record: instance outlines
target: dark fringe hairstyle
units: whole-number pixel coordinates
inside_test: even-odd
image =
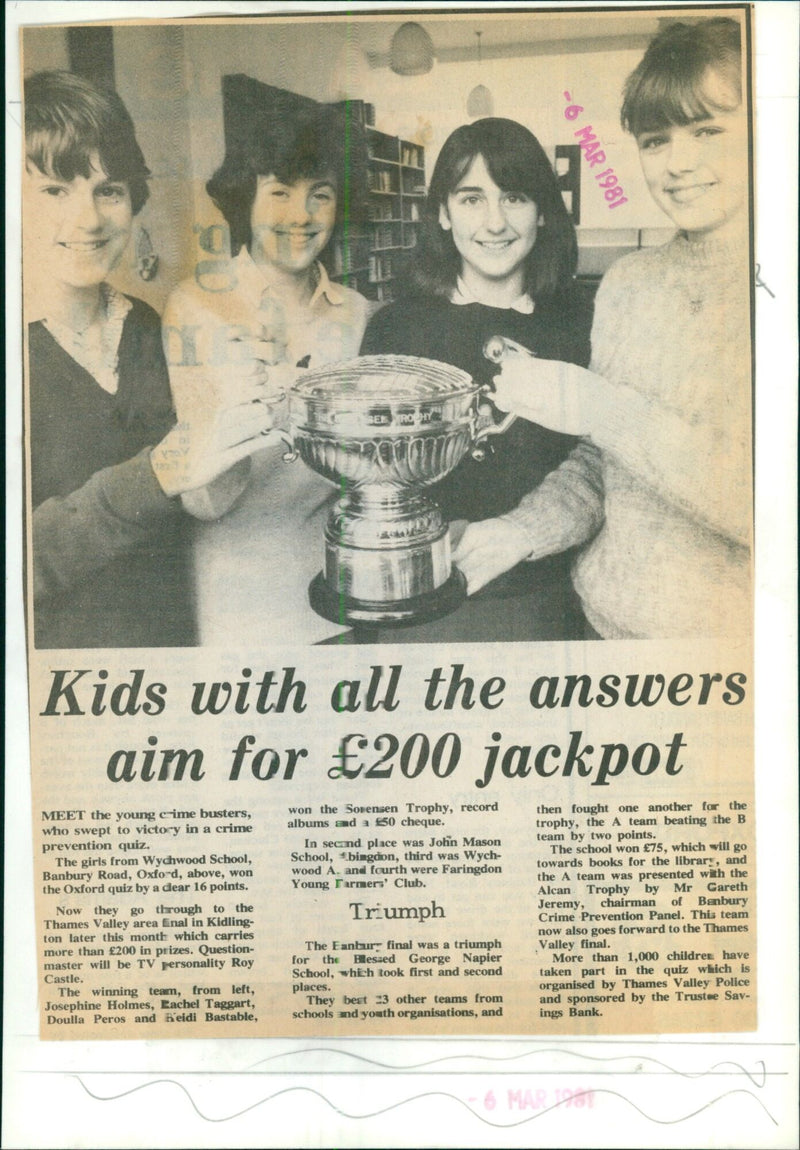
[[[249,131],[246,142],[238,142],[227,152],[221,165],[206,184],[206,191],[226,220],[230,228],[231,252],[235,255],[242,246],[249,248],[252,241],[251,214],[259,176],[275,175],[282,183],[291,184],[300,179],[330,178],[335,185],[337,200],[337,230],[361,225],[365,215],[367,158],[366,142],[362,127],[343,108],[332,105],[320,105],[308,111],[274,120],[258,119]]]
[[[24,82],[25,133],[27,161],[46,176],[69,182],[79,175],[87,179],[91,171],[90,158],[96,152],[108,179],[128,184],[133,213],[138,214],[150,195],[147,180],[150,174],[137,141],[132,120],[120,97],[114,91],[99,88],[80,76],[66,71],[45,71],[31,75]]]
[[[711,116],[715,111],[730,110],[741,103],[741,31],[738,22],[728,17],[717,17],[690,25],[679,23],[669,26],[652,40],[642,60],[626,82],[621,113],[621,126],[635,136],[648,131],[658,131],[672,125],[682,126]],[[728,81],[737,98],[735,104],[722,108],[713,104],[704,93],[703,84],[709,70],[716,70]]]
[[[407,292],[450,298],[461,269],[461,259],[450,233],[439,224],[440,207],[447,207],[448,198],[477,156],[482,157],[493,180],[503,191],[527,194],[536,203],[543,220],[534,247],[526,258],[525,287],[536,302],[567,288],[575,272],[577,261],[577,244],[575,230],[565,206],[550,162],[535,136],[519,122],[503,118],[485,118],[460,127],[450,135],[437,158],[423,210],[418,243],[405,270],[404,285]]]

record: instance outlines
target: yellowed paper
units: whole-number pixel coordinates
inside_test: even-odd
[[[79,678],[77,666],[50,668],[33,682],[40,709],[37,859],[42,881],[44,1034],[51,1037],[140,1037],[143,1031],[178,1037],[233,1034],[612,1033],[752,1027],[755,1001],[753,798],[741,751],[749,746],[746,671],[739,652],[712,664],[709,648],[655,650],[647,644],[648,687],[635,648],[618,649],[610,665],[603,647],[571,659],[586,684],[616,676],[630,692],[683,689],[686,705],[574,712],[530,706],[528,694],[564,691],[558,648],[542,647],[525,679],[498,676],[477,647],[441,668],[421,646],[389,666],[338,652],[336,664],[312,651],[290,670],[254,667],[254,679],[292,685],[289,708],[193,718],[190,707],[214,687],[174,656],[157,682],[110,656]],[[490,686],[496,709],[420,710],[437,678]],[[91,714],[91,703],[101,685],[132,701],[135,682],[167,700],[162,724],[142,715]],[[96,774],[114,798],[86,802],[65,774],[61,738],[51,737],[72,707],[71,730],[84,771]],[[354,713],[335,713],[329,700],[342,676],[365,696]],[[247,681],[229,656],[216,657],[223,684]],[[718,698],[700,705],[705,688],[722,675]],[[370,683],[377,710],[364,709]]]
[[[216,520],[186,493],[180,530],[194,614],[183,640],[158,647],[37,641],[35,519],[27,519],[28,658],[40,1039],[62,1041],[264,1038],[321,1040],[749,1034],[759,1029],[757,852],[763,843],[754,782],[753,594],[739,601],[693,581],[663,587],[659,620],[638,639],[544,635],[536,641],[514,641],[514,598],[501,600],[476,641],[447,635],[447,621],[365,635],[308,607],[308,583],[324,563],[323,529],[335,492],[299,461],[285,462],[276,439]],[[114,287],[165,314],[165,352],[181,431],[210,407],[206,364],[221,388],[238,361],[227,340],[250,337],[251,315],[226,307],[241,270],[231,259],[225,222],[204,189],[232,131],[221,79],[235,73],[316,101],[359,100],[373,106],[370,139],[396,140],[399,160],[378,159],[372,170],[407,180],[420,167],[427,182],[447,135],[468,118],[465,97],[480,80],[493,94],[494,112],[532,128],[563,181],[571,175],[556,149],[579,143],[581,166],[563,201],[577,219],[579,281],[592,288],[620,256],[669,242],[675,228],[647,193],[634,142],[619,126],[620,90],[655,32],[682,11],[480,13],[482,63],[471,50],[477,14],[431,13],[423,23],[439,50],[435,76],[400,77],[388,67],[394,17],[316,15],[122,22],[109,26],[115,84],[131,114],[152,177],[150,201],[133,220],[131,244],[110,278]],[[356,353],[362,327],[397,290],[389,253],[419,240],[417,184],[398,184],[399,219],[374,215],[330,275],[369,301],[324,343],[332,363]],[[504,1125],[567,1106],[586,1121],[604,1093],[568,1072],[545,1087],[524,1076],[494,1091],[479,1081],[464,1100],[471,1112]],[[740,450],[750,453],[750,395],[739,387],[728,404],[736,442],[722,442],[709,513],[742,523],[750,552],[752,491],[741,481]],[[80,30],[55,25],[22,30],[23,71],[68,67],[80,51]],[[701,620],[694,634],[660,637],[664,602]],[[37,285],[52,269],[25,262],[26,321],[42,320]],[[35,507],[38,439],[26,425],[27,505]],[[731,319],[731,338],[742,340],[745,389],[751,315],[747,305]],[[677,471],[689,476],[698,454],[692,432],[675,443]],[[648,452],[645,424],[638,446],[656,489],[665,470]],[[284,537],[279,507],[302,506],[301,526]],[[751,42],[751,8],[727,8]],[[171,626],[167,592],[152,616]],[[291,421],[278,403],[275,418],[292,437]],[[719,14],[692,7],[691,21]],[[702,431],[700,399],[691,420]]]

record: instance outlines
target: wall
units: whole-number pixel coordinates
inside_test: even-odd
[[[386,68],[375,74],[374,85],[378,126],[394,134],[422,135],[427,141],[426,160],[429,172],[448,133],[467,120],[466,104],[469,91],[480,82],[494,94],[494,114],[518,120],[531,129],[552,157],[556,144],[575,143],[575,128],[590,125],[603,143],[608,162],[621,181],[629,202],[610,211],[586,165],[582,176],[581,223],[585,228],[637,228],[663,225],[663,216],[653,204],[642,179],[635,145],[619,126],[620,93],[625,79],[642,56],[638,49],[484,61],[479,70],[477,63],[437,64],[427,77],[399,77]],[[564,119],[565,90],[586,110],[574,123]]]
[[[378,128],[425,144],[428,174],[444,140],[453,129],[467,120],[466,101],[470,89],[479,82],[489,87],[495,97],[495,114],[517,119],[531,128],[551,155],[556,144],[575,142],[575,127],[591,124],[604,144],[609,163],[621,180],[629,202],[610,212],[588,169],[583,172],[582,225],[591,229],[659,227],[665,221],[649,196],[641,176],[635,146],[618,125],[620,95],[625,78],[641,57],[640,49],[487,60],[479,68],[477,63],[437,63],[430,74],[418,77],[399,77],[385,67],[364,70],[351,94],[375,104]],[[193,153],[205,179],[222,157],[220,79],[226,72],[243,72],[265,82],[323,101],[337,91],[337,65],[347,42],[346,24],[320,26],[312,23],[291,25],[278,24],[257,29],[236,25],[186,27],[184,34],[186,81]],[[564,119],[564,90],[569,91],[586,109],[575,125]]]
[[[204,184],[221,160],[224,148],[220,83],[224,74],[242,72],[263,81],[322,101],[341,94],[342,62],[348,43],[348,23],[268,21],[261,24],[193,22],[181,25],[119,26],[113,34],[118,88],[132,114],[147,161],[152,170],[151,199],[136,223],[147,229],[160,260],[158,277],[148,284],[137,275],[134,244],[115,278],[119,285],[160,308],[172,286],[191,272],[200,253],[199,232],[221,219],[205,193]],[[400,78],[385,66],[370,68],[362,57],[350,94],[374,103],[378,128],[424,143],[428,176],[446,135],[467,119],[466,98],[473,85],[483,83],[494,93],[495,114],[517,119],[533,130],[551,156],[557,143],[575,142],[574,129],[591,124],[624,188],[628,203],[610,211],[587,165],[582,170],[581,247],[635,243],[639,228],[663,228],[666,222],[649,197],[640,173],[635,146],[618,125],[618,111],[623,81],[641,57],[641,48],[513,57],[461,63],[437,63],[430,75]],[[25,69],[67,66],[64,30],[43,28],[26,33]],[[586,110],[574,123],[564,118],[567,90]]]
[[[68,68],[68,58],[65,31],[46,27],[30,28],[25,31],[23,43],[22,64],[25,74],[43,70],[59,70]]]
[[[189,126],[184,88],[185,59],[182,26],[132,27],[116,28],[114,35],[116,86],[136,125],[137,137],[152,173],[149,201],[135,221],[133,243],[125,261],[116,274],[115,281],[124,290],[144,298],[160,311],[171,288],[193,272],[192,230],[194,219],[191,198],[186,191],[195,181],[191,159]],[[136,269],[136,239],[140,228],[146,229],[159,260],[159,271],[154,281],[147,283],[140,278]]]

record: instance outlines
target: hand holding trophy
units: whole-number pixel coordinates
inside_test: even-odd
[[[414,623],[436,618],[454,609],[466,595],[465,579],[452,564],[447,520],[424,490],[453,470],[470,449],[479,454],[481,441],[506,429],[514,415],[496,425],[479,401],[483,389],[460,368],[412,356],[365,356],[305,374],[288,395],[290,432],[283,434],[287,442],[309,467],[340,487],[342,496],[330,515],[325,532],[325,568],[310,586],[311,605],[321,616],[345,624],[372,623],[389,624]]]

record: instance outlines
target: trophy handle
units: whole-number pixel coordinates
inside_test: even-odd
[[[509,413],[498,423],[493,422],[480,429],[474,434],[471,455],[477,461],[481,461],[485,458],[486,450],[481,444],[488,438],[503,434],[517,419],[516,413]],[[481,389],[485,394],[489,389]]]
[[[536,358],[534,353],[527,348],[515,341],[500,335],[491,336],[483,345],[483,356],[499,366],[510,355],[524,355],[530,358]]]
[[[286,445],[287,449],[281,458],[288,463],[296,460],[299,454],[295,447],[291,423],[287,418],[288,426],[275,425],[268,429],[264,430],[261,434],[267,437],[278,437]],[[286,391],[282,389],[279,393],[267,400],[257,400],[253,402],[265,402],[267,406],[276,407],[285,402],[287,395]]]
[[[483,345],[483,356],[499,366],[508,355],[523,354],[534,358],[534,353],[517,342],[500,335],[491,336]],[[479,461],[485,458],[485,450],[480,446],[481,442],[492,436],[502,434],[510,427],[517,418],[516,413],[508,413],[500,423],[492,423],[477,432],[474,438],[474,445],[472,451],[472,457]],[[480,389],[483,394],[490,394],[493,389],[490,384]]]
[[[284,443],[287,448],[282,457],[285,462],[293,462],[297,459],[299,454],[295,446],[292,433],[282,428],[273,429]]]

